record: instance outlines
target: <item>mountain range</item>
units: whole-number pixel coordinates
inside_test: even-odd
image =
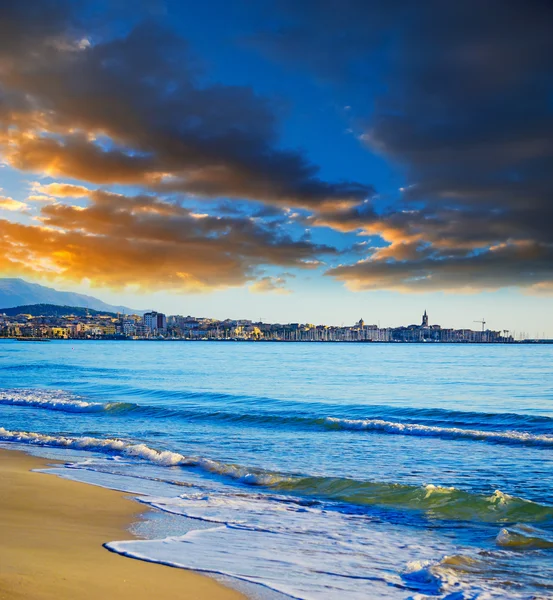
[[[88,308],[104,312],[134,314],[144,314],[144,310],[137,310],[124,306],[111,305],[91,296],[70,292],[59,291],[52,288],[28,282],[19,278],[0,278],[0,307],[9,308],[24,305],[47,304]]]

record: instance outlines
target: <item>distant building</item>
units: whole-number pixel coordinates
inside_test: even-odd
[[[167,327],[167,320],[165,314],[153,311],[145,313],[143,317],[143,321],[145,326],[150,332],[161,331],[165,331]]]
[[[148,337],[151,333],[151,331],[145,324],[141,323],[137,323],[135,327],[135,332],[136,336],[141,337]]]
[[[122,332],[124,336],[131,337],[135,335],[136,335],[136,325],[134,321],[130,320],[126,320],[122,322]]]
[[[429,325],[429,321],[426,309],[425,311],[422,320],[422,327],[428,327]]]

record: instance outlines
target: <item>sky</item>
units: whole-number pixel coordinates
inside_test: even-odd
[[[485,319],[490,328],[553,338],[553,26],[553,4],[547,0],[466,0],[462,3],[437,0],[202,0],[83,0],[0,0],[0,276],[21,278],[65,290],[88,293],[109,302],[177,314],[285,322],[352,324],[360,319],[383,326],[418,323],[425,308],[432,322],[449,327],[480,327],[475,321]]]

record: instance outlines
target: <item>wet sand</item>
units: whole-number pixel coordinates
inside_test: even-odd
[[[113,598],[120,600],[186,599],[203,600],[244,600],[242,595],[205,576],[193,572],[130,559],[110,552],[101,546],[104,542],[133,538],[126,528],[144,512],[144,507],[118,492],[31,471],[54,463],[14,451],[0,449],[0,600],[109,600]]]

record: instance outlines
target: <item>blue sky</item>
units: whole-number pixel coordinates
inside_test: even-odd
[[[419,6],[408,1],[228,2],[144,1],[131,10],[127,3],[46,1],[0,8],[5,29],[0,49],[0,275],[21,277],[61,289],[85,292],[114,303],[201,316],[257,318],[279,322],[352,323],[360,318],[386,326],[418,322],[424,308],[442,326],[478,327],[473,321],[485,317],[490,327],[552,337],[553,248],[551,195],[553,191],[552,123],[553,71],[550,59],[552,10],[543,4],[514,1],[449,5],[431,0]]]

